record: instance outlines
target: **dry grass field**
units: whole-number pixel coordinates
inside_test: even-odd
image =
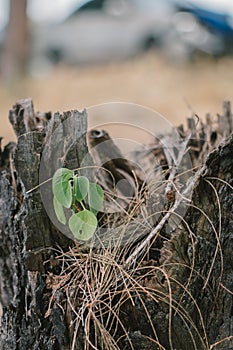
[[[86,67],[70,67],[58,66],[47,75],[36,78],[28,77],[13,86],[5,87],[0,81],[0,110],[1,126],[0,135],[4,137],[4,143],[15,138],[8,121],[8,111],[18,99],[32,96],[36,110],[47,111],[64,111],[70,109],[82,109],[97,104],[114,101],[121,101],[137,103],[156,110],[176,125],[180,123],[194,111],[201,117],[207,112],[214,114],[221,111],[221,104],[224,99],[232,100],[233,86],[233,59],[227,58],[216,60],[209,58],[200,58],[192,62],[181,63],[172,61],[156,52],[137,57],[132,60],[119,63],[112,63],[107,65]]]

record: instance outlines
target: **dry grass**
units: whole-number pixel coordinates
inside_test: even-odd
[[[208,208],[197,208],[186,196],[207,169],[201,167],[202,163],[199,156],[197,168],[201,168],[190,179],[185,189],[180,188],[177,168],[181,168],[180,176],[184,175],[181,164],[188,148],[192,155],[192,140],[187,136],[187,142],[182,141],[183,146],[177,160],[175,153],[164,151],[170,169],[168,178],[162,177],[162,196],[154,198],[155,202],[162,203],[162,198],[168,189],[174,188],[178,193],[173,204],[164,206],[162,212],[157,212],[154,205],[152,215],[147,200],[150,188],[141,193],[145,200],[141,200],[140,192],[136,194],[128,211],[122,211],[123,225],[117,227],[118,231],[113,232],[115,226],[108,220],[109,216],[105,215],[107,231],[98,231],[91,242],[86,245],[76,244],[67,251],[53,250],[60,266],[59,273],[49,273],[46,280],[47,289],[52,291],[47,311],[45,316],[50,317],[53,307],[59,307],[69,325],[70,345],[71,350],[75,350],[80,339],[84,342],[84,350],[99,349],[107,350],[138,349],[135,336],[139,335],[145,345],[140,348],[165,350],[160,332],[159,322],[164,318],[167,332],[167,349],[176,350],[176,334],[182,325],[181,337],[185,337],[190,348],[197,350],[211,350],[220,344],[233,340],[232,336],[219,340],[212,345],[208,336],[208,320],[205,320],[205,312],[193,286],[198,277],[202,284],[211,294],[210,300],[216,300],[220,289],[224,287],[221,283],[223,272],[223,250],[221,245],[222,205],[218,187],[210,180],[217,180],[233,187],[224,180],[215,178],[205,179],[216,201],[218,210],[218,223],[208,215]],[[212,230],[215,243],[212,258],[204,269],[200,269],[197,252],[199,232],[194,232],[186,217],[176,210],[182,202],[196,209]],[[179,219],[180,226],[168,235],[165,226],[170,218]],[[206,142],[198,152],[209,153],[210,125],[206,125]],[[213,284],[211,280],[215,266],[219,269],[218,279]],[[161,213],[157,221],[154,226],[150,226],[150,218]],[[197,133],[203,126],[200,121],[197,126]],[[139,241],[135,240],[138,234],[135,227],[139,228]],[[227,119],[224,114],[223,119],[227,128]],[[145,222],[149,225],[144,227],[138,225]],[[160,250],[160,257],[154,253]],[[161,238],[164,244],[160,248]],[[171,148],[167,142],[165,147]],[[133,325],[136,320],[137,328]],[[205,224],[202,229],[205,233]],[[194,151],[197,152],[197,144]],[[227,293],[232,293],[226,289]]]
[[[71,350],[75,350],[80,332],[83,336],[84,350],[98,349],[115,350],[122,350],[122,343],[127,344],[126,349],[135,350],[132,335],[138,333],[129,330],[133,324],[134,317],[138,321],[143,312],[145,325],[150,328],[151,336],[139,333],[141,338],[149,342],[153,349],[166,350],[159,340],[160,336],[152,320],[153,311],[152,306],[157,311],[163,309],[167,314],[166,322],[168,331],[169,349],[174,350],[172,319],[180,320],[188,335],[187,336],[193,349],[214,350],[218,345],[233,340],[232,336],[220,340],[213,344],[209,343],[204,317],[200,306],[192,293],[191,281],[198,276],[203,282],[204,288],[208,287],[212,294],[216,296],[221,285],[217,286],[217,290],[213,290],[209,281],[209,276],[216,261],[214,256],[212,265],[207,277],[195,269],[195,244],[192,231],[186,221],[182,219],[187,231],[184,236],[180,233],[172,238],[173,243],[183,242],[185,235],[189,242],[191,262],[187,263],[178,257],[177,253],[169,248],[169,241],[162,250],[164,255],[166,249],[170,250],[170,255],[166,254],[167,258],[157,267],[153,262],[146,259],[147,253],[155,242],[153,239],[147,246],[147,251],[140,257],[137,248],[133,251],[136,252],[134,264],[129,260],[128,256],[133,256],[130,242],[123,245],[110,245],[101,249],[90,249],[89,253],[81,252],[78,244],[67,252],[57,251],[58,257],[62,270],[58,276],[54,276],[47,287],[52,289],[53,291],[46,317],[50,316],[52,306],[56,303],[63,311],[63,307],[59,302],[59,297],[61,290],[67,297],[67,310],[65,311],[69,318],[71,342]],[[215,228],[211,220],[203,210],[196,208],[211,224],[216,235],[216,251],[221,252],[220,238],[221,226]],[[188,301],[193,304],[197,320],[194,321],[187,310],[189,305]],[[209,178],[208,182],[216,195],[216,200],[221,208],[220,199],[214,186],[210,183]],[[181,273],[185,272],[186,278],[185,284],[180,281]],[[123,239],[124,234],[122,230],[119,240]],[[218,219],[221,223],[221,213]],[[158,310],[156,305],[162,306]]]
[[[164,209],[162,216],[148,234],[143,226],[139,228],[140,241],[136,242],[137,230],[133,231],[130,225],[134,222],[138,228],[141,217],[148,223],[151,217],[145,201],[133,201],[133,205],[128,212],[124,212],[124,223],[117,232],[111,231],[112,225],[110,225],[110,236],[105,232],[101,235],[101,230],[97,231],[96,236],[85,247],[77,244],[67,252],[60,250],[56,252],[61,268],[59,275],[54,275],[47,286],[53,290],[46,316],[50,316],[51,308],[56,304],[63,310],[62,304],[59,300],[59,295],[66,295],[67,309],[62,312],[69,315],[71,350],[75,350],[81,334],[84,344],[84,350],[99,349],[107,350],[138,349],[137,335],[140,335],[140,346],[144,349],[165,350],[160,329],[158,323],[162,322],[161,313],[166,325],[167,335],[167,348],[173,350],[177,349],[176,340],[176,333],[182,325],[182,331],[179,337],[184,337],[188,347],[197,350],[213,350],[220,344],[232,341],[232,335],[211,344],[208,334],[208,322],[205,318],[205,313],[199,298],[195,294],[193,285],[198,279],[202,281],[203,289],[208,289],[216,301],[219,291],[223,287],[221,283],[223,272],[223,253],[221,244],[222,216],[222,204],[214,180],[222,181],[232,189],[232,186],[223,180],[216,178],[205,178],[216,199],[219,214],[218,218],[219,222],[214,224],[213,220],[208,213],[208,208],[200,209],[188,200],[188,205],[196,209],[212,229],[216,242],[215,250],[206,270],[200,268],[197,253],[198,232],[193,232],[185,217],[181,217],[176,209],[180,202],[186,201],[185,195],[189,188],[197,185],[199,177],[207,170],[200,163],[198,171],[193,176],[190,183],[169,209]],[[178,216],[182,223],[169,237],[165,235],[165,225],[169,218]],[[211,276],[215,266],[219,266],[219,276],[217,284],[211,283]],[[159,246],[159,241],[162,237],[163,241],[159,261],[153,253],[154,248]],[[166,189],[169,182],[178,182],[177,176],[170,176],[162,181]],[[175,164],[179,166],[186,153],[187,143],[180,156],[180,162]],[[182,245],[188,247],[186,253],[181,249]],[[208,153],[207,148],[203,147],[204,151]],[[172,167],[169,175],[173,174]],[[145,215],[140,217],[137,213]],[[139,193],[135,199],[140,197]]]
[[[146,265],[141,250],[146,254],[154,241],[148,242],[146,251],[137,248],[132,252],[131,242],[122,246],[109,247],[80,254],[78,245],[67,252],[58,251],[62,269],[60,276],[55,276],[47,287],[54,290],[46,316],[50,316],[50,307],[54,303],[58,303],[60,290],[66,293],[70,323],[70,331],[72,339],[71,350],[75,349],[76,339],[81,328],[83,329],[85,349],[120,349],[120,341],[128,342],[129,348],[134,349],[127,330],[121,319],[122,305],[129,305],[130,311],[135,310],[136,301],[145,315],[153,337],[152,341],[160,350],[164,350],[150,316],[150,305],[162,304],[167,308],[170,348],[174,349],[172,342],[172,318],[175,313],[181,319],[196,350],[201,343],[201,348],[211,350],[218,344],[227,340],[223,339],[215,344],[209,344],[207,337],[202,313],[191,292],[190,280],[200,272],[195,270],[195,248],[192,229],[187,225],[188,238],[190,242],[190,255],[194,258],[190,265],[178,261],[171,256],[160,265],[156,267],[148,261]],[[202,115],[207,111],[215,114],[220,108],[223,99],[231,99],[231,90],[233,83],[233,60],[227,59],[216,61],[205,59],[184,65],[172,65],[162,57],[150,54],[144,57],[140,57],[130,62],[112,64],[104,67],[74,68],[59,67],[47,77],[39,80],[29,78],[21,82],[11,90],[7,90],[0,86],[2,128],[0,133],[8,140],[13,138],[12,132],[6,121],[9,108],[17,99],[29,96],[33,98],[37,108],[43,111],[61,111],[73,108],[81,109],[94,104],[120,100],[138,103],[156,109],[176,124],[182,122],[190,111],[186,101],[190,104],[197,114]],[[209,282],[209,277],[219,251],[222,255],[220,241],[221,214],[219,216],[219,231],[213,225],[216,241],[216,252],[207,277],[200,275],[206,287]],[[199,323],[199,329],[181,303],[186,298],[193,303]],[[187,269],[189,273],[185,284],[180,283],[177,271]],[[221,205],[216,189],[209,183],[215,193],[220,213]],[[177,300],[175,290],[182,290],[182,298]],[[211,220],[204,211],[199,212],[212,224]],[[169,215],[174,215],[172,208]],[[62,310],[64,305],[58,305]],[[185,227],[187,223],[182,219]]]
[[[145,263],[143,257],[135,264],[127,264],[127,258],[129,246],[127,244],[122,247],[116,246],[113,250],[109,247],[96,252],[91,250],[88,254],[80,254],[79,249],[75,247],[68,252],[61,254],[59,258],[63,267],[58,281],[53,282],[51,286],[54,292],[49,306],[56,302],[56,294],[61,290],[65,290],[70,312],[72,333],[72,342],[71,349],[74,350],[78,334],[83,326],[84,332],[84,350],[97,349],[121,350],[121,341],[129,344],[128,348],[135,349],[125,324],[122,320],[122,309],[129,309],[131,313],[135,312],[139,304],[145,315],[146,322],[151,328],[153,338],[142,335],[156,345],[156,349],[165,350],[163,346],[159,341],[159,337],[152,321],[150,306],[160,304],[167,308],[168,316],[168,327],[170,348],[174,350],[172,338],[172,318],[174,314],[181,319],[189,334],[193,348],[199,349],[197,344],[201,344],[201,349],[209,350],[213,348],[208,342],[202,313],[198,304],[192,295],[189,284],[191,280],[198,272],[193,268],[194,260],[191,267],[183,263],[172,262],[172,259],[159,266],[155,266],[149,262]],[[189,298],[193,302],[200,325],[199,330],[182,303],[183,298]],[[176,273],[185,269],[190,272],[186,284],[180,283]],[[182,295],[181,299],[177,299],[176,292],[179,288]],[[194,243],[190,236],[193,254],[195,250]],[[205,281],[205,276],[198,276]],[[50,315],[50,309],[46,314]]]
[[[6,142],[15,138],[8,122],[8,110],[19,98],[32,97],[35,104],[35,108],[44,111],[62,111],[70,109],[80,109],[96,104],[114,101],[124,101],[137,103],[155,109],[175,124],[181,123],[190,112],[189,103],[198,115],[203,116],[207,111],[214,114],[219,110],[224,99],[232,99],[233,77],[233,59],[225,58],[218,60],[207,58],[198,59],[192,63],[173,63],[158,53],[154,52],[130,61],[99,66],[85,67],[58,67],[48,75],[39,79],[29,77],[13,86],[7,88],[0,83],[0,101],[1,135],[4,136]]]

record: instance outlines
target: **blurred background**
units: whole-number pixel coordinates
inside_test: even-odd
[[[214,114],[221,111],[222,100],[232,98],[233,84],[233,0],[55,0],[0,0],[0,120],[1,124],[0,135],[4,137],[4,143],[14,139],[13,132],[8,121],[8,111],[19,98],[32,97],[37,111],[63,111],[71,109],[81,109],[97,104],[114,101],[121,101],[137,103],[155,109],[176,125],[182,123],[189,114],[196,113],[201,117],[207,112]]]

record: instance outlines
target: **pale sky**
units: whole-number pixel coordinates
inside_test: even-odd
[[[79,3],[82,0],[28,0],[28,13],[30,17],[34,20],[58,20],[64,17],[71,10],[74,5]],[[8,14],[9,0],[0,0],[0,31],[7,22]]]
[[[28,0],[28,12],[30,16],[33,20],[58,20],[64,18],[69,12],[75,4],[77,4],[82,0]],[[204,6],[204,5],[209,6],[218,10],[228,12],[229,14],[233,14],[233,0],[191,0],[191,2]],[[8,8],[9,0],[0,0],[0,30],[3,28],[7,21],[8,15]],[[164,0],[154,0],[157,1],[166,1]]]
[[[31,18],[35,20],[58,20],[65,17],[70,11],[73,7],[73,6],[78,4],[81,0],[28,0],[28,12]]]
[[[8,5],[8,1],[4,0],[0,0],[0,31],[3,28],[7,21]]]

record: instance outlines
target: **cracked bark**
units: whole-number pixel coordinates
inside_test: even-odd
[[[54,153],[53,164],[44,161],[48,176],[52,176],[52,169],[60,167],[66,160],[66,166],[78,168],[87,150],[85,134],[87,127],[86,112],[73,111],[62,114],[56,113],[52,118],[50,114],[35,114],[31,100],[20,100],[10,112],[10,119],[18,138],[17,146],[12,143],[0,152],[0,302],[2,309],[0,336],[0,348],[4,350],[26,350],[30,349],[53,350],[57,349],[66,350],[71,349],[70,340],[70,326],[66,312],[67,296],[61,292],[56,296],[57,300],[53,304],[50,315],[46,315],[52,291],[47,288],[46,275],[58,268],[53,262],[53,250],[58,245],[67,250],[74,242],[59,232],[48,218],[38,188],[27,195],[27,191],[37,186],[39,181],[39,169],[42,152],[53,131],[70,116],[78,116],[75,130],[69,124],[60,128],[59,132],[69,136],[61,146],[48,149],[48,161],[50,151]],[[233,198],[232,191],[233,157],[233,137],[231,136],[209,155],[204,166],[205,171],[196,185],[192,198],[192,205],[186,213],[185,219],[194,235],[192,240],[186,228],[177,230],[163,247],[161,253],[160,264],[166,267],[167,274],[175,280],[172,284],[172,296],[174,301],[181,302],[183,309],[192,320],[201,337],[193,329],[193,334],[198,350],[209,350],[211,345],[233,334],[233,256]],[[122,322],[129,325],[129,335],[135,349],[160,349],[144,337],[141,337],[146,328],[150,337],[150,330],[141,306],[136,309],[123,310]],[[168,307],[162,303],[156,304],[147,300],[151,318],[159,335],[159,340],[166,349],[171,349],[168,334]],[[186,350],[195,349],[189,330],[175,311],[172,316],[172,339],[173,349]],[[213,349],[218,350],[228,350],[233,348],[233,339],[217,344]],[[83,349],[82,331],[81,329],[75,350]],[[179,284],[187,285],[190,294],[184,294],[184,290]],[[187,280],[193,262],[193,273],[188,285]],[[125,343],[121,349],[131,349]],[[201,309],[202,321],[196,305]],[[212,219],[213,227],[207,217]],[[178,269],[174,263],[179,263]],[[78,138],[79,142],[73,143]]]

